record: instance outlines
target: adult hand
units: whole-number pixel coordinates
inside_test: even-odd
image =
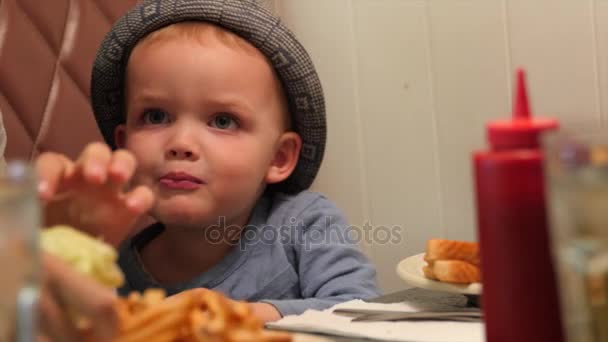
[[[92,279],[77,272],[56,257],[43,253],[42,257],[43,279],[38,302],[38,308],[40,332],[40,341],[111,341],[117,333],[119,324],[117,314],[115,310],[115,302],[117,298],[114,291],[102,286]],[[91,323],[84,326],[78,326],[78,321]]]

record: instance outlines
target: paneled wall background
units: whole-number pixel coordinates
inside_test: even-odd
[[[485,147],[484,124],[490,119],[508,117],[511,105],[512,76],[516,67],[523,66],[527,71],[531,99],[534,113],[556,117],[566,126],[592,123],[604,126],[608,120],[608,0],[270,0],[264,2],[278,13],[308,49],[320,73],[327,94],[329,136],[326,159],[314,189],[328,194],[347,214],[354,225],[363,226],[367,221],[374,227],[402,227],[402,240],[396,243],[362,242],[362,247],[377,266],[382,290],[391,291],[407,287],[395,274],[395,266],[402,258],[424,251],[425,241],[431,237],[476,240],[472,185],[471,152]]]

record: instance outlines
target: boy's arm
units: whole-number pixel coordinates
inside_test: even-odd
[[[264,323],[276,321],[282,318],[281,314],[275,306],[271,304],[267,303],[259,302],[261,303],[250,303],[251,308],[254,315]]]
[[[356,245],[366,235],[371,235],[371,228],[366,230],[360,227],[350,227],[342,213],[330,202],[322,197],[304,211],[302,217],[304,225],[302,235],[301,244],[295,246],[296,256],[301,291],[303,299],[285,300],[262,300],[276,308],[282,316],[302,313],[308,309],[322,310],[341,302],[356,299],[368,299],[380,295],[376,282],[376,273],[374,268]]]

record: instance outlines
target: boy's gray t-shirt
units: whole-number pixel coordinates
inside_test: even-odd
[[[132,291],[142,291],[148,288],[164,288],[168,294],[174,294],[187,289],[203,287],[219,291],[233,299],[239,300],[267,302],[275,306],[283,316],[302,313],[307,309],[325,309],[337,303],[353,299],[368,299],[379,295],[376,283],[374,268],[358,248],[354,239],[362,235],[349,226],[343,214],[327,199],[319,193],[305,191],[295,195],[277,194],[263,196],[254,209],[248,225],[244,228],[240,240],[222,261],[192,280],[173,286],[163,286],[147,273],[140,260],[138,250],[165,229],[161,224],[155,224],[123,243],[120,249],[119,263],[125,275],[125,285],[118,291],[123,296]],[[215,235],[205,234],[211,238]]]

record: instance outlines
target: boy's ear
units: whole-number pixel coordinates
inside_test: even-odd
[[[297,165],[302,144],[301,136],[294,132],[286,132],[280,137],[278,148],[267,172],[265,179],[266,183],[269,184],[277,183],[282,181],[289,177]]]
[[[118,148],[124,148],[126,144],[126,125],[122,124],[120,124],[115,128],[114,133],[114,140],[117,147]]]

